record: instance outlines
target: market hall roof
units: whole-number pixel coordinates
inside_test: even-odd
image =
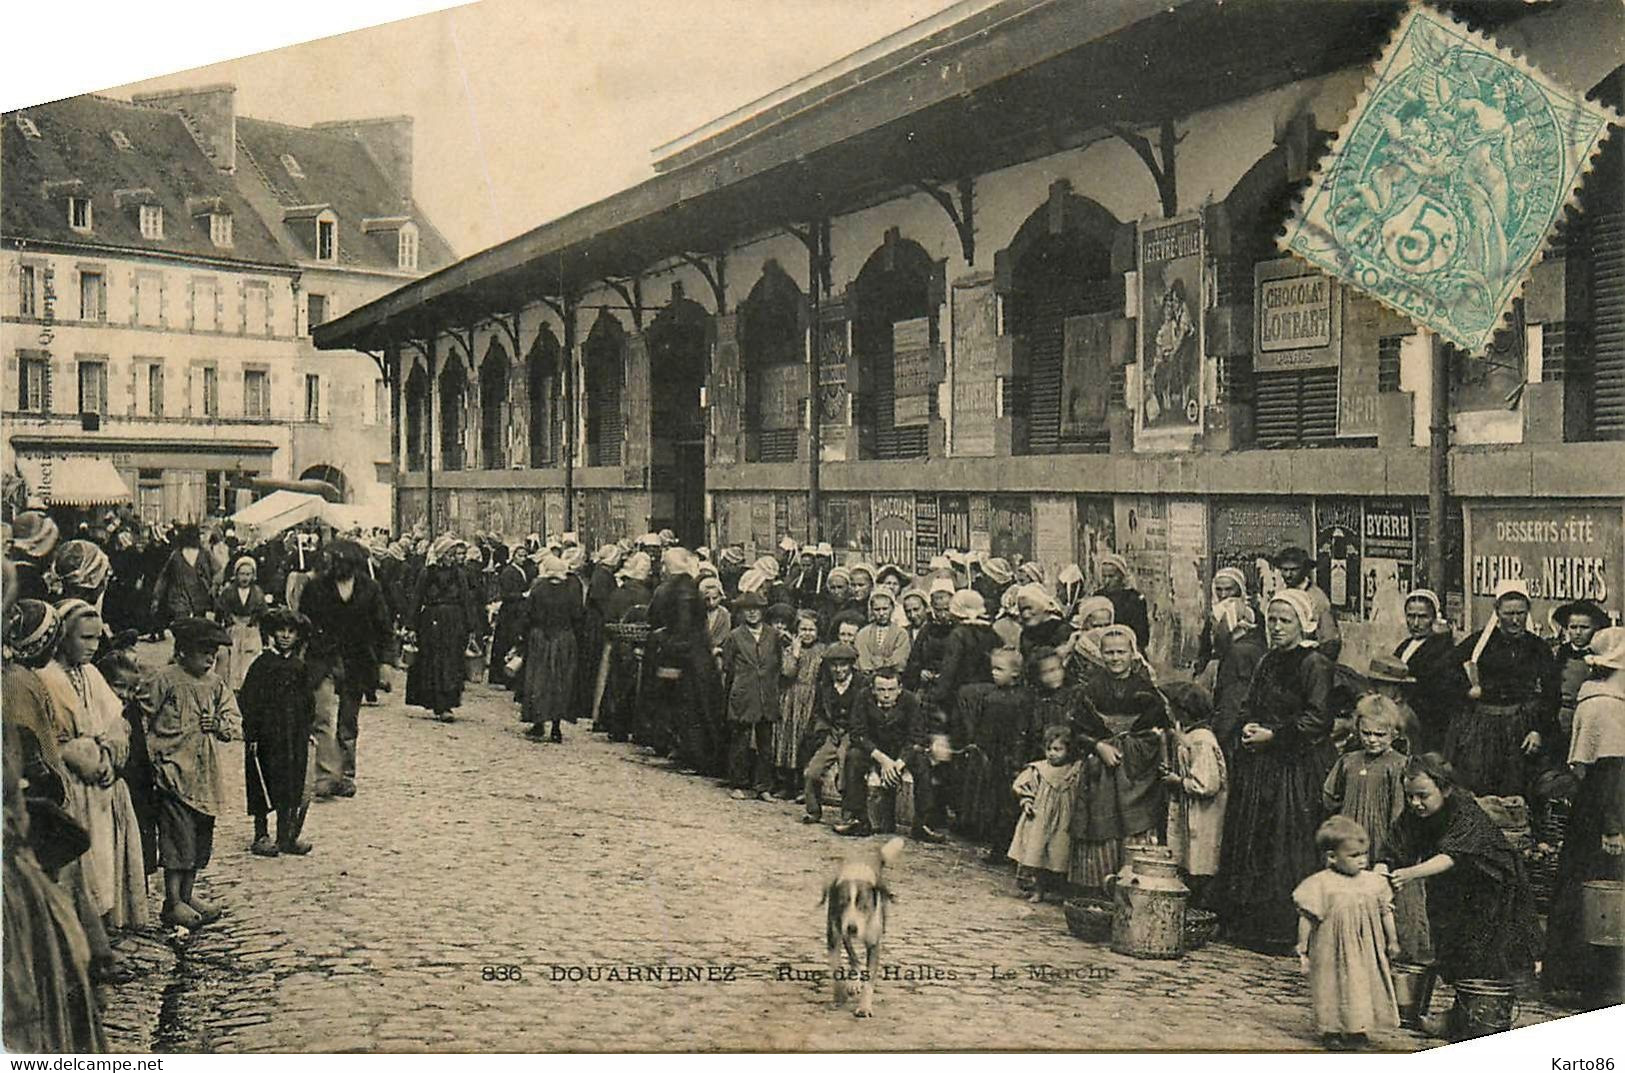
[[[90,94],[6,113],[0,132],[0,167],[5,178],[0,196],[0,234],[8,244],[39,242],[80,249],[140,250],[262,266],[289,264],[286,256],[228,175],[221,172],[199,149],[180,114]],[[88,234],[71,228],[66,199],[71,195],[92,199],[91,229]],[[213,244],[208,211],[222,211],[232,216],[232,244],[225,247]],[[139,205],[162,207],[162,238],[143,237]]]
[[[1404,5],[1390,0],[1307,4],[1290,0],[1001,0],[895,52],[841,72],[838,86],[819,84],[701,140],[680,139],[657,175],[390,293],[315,329],[316,347],[376,350],[518,308],[542,297],[584,291],[600,279],[629,277],[679,253],[711,252],[766,231],[861,209],[918,189],[912,182],[948,183],[1110,137],[1108,123],[1143,126],[1374,58]],[[1464,3],[1482,24],[1506,20],[1522,3]]]

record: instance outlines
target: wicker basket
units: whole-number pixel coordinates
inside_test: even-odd
[[[1217,914],[1211,911],[1194,908],[1186,908],[1183,939],[1186,951],[1198,950],[1214,938],[1218,931],[1219,921]]]
[[[613,622],[606,623],[604,628],[607,635],[617,642],[636,645],[645,643],[651,631],[650,625],[645,622]]]
[[[1106,943],[1110,941],[1114,911],[1112,903],[1108,899],[1081,897],[1067,900],[1063,907],[1068,929],[1074,937],[1087,942]]]

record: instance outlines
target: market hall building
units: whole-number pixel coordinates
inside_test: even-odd
[[[1496,580],[1512,572],[1529,578],[1538,626],[1557,601],[1588,596],[1620,616],[1625,439],[1625,178],[1616,133],[1487,358],[1448,352],[1451,509],[1442,523],[1427,516],[1433,344],[1406,319],[1282,256],[1275,239],[1403,8],[1395,3],[978,1],[963,3],[657,150],[655,177],[444,269],[316,329],[316,345],[381,352],[394,375],[398,522],[432,525],[469,534],[580,531],[586,544],[671,526],[687,543],[769,550],[783,537],[830,540],[841,556],[920,567],[949,547],[1082,569],[1092,583],[1103,550],[1126,556],[1152,609],[1152,660],[1165,667],[1193,663],[1214,570],[1241,564],[1256,583],[1263,557],[1287,544],[1311,549],[1345,632],[1344,661],[1359,665],[1403,636],[1402,593],[1424,583],[1442,591],[1459,626],[1482,624]],[[1457,4],[1455,10],[1568,85],[1620,105],[1625,15],[1616,4],[1572,0],[1551,5]],[[1429,541],[1446,542],[1445,577],[1426,577]]]

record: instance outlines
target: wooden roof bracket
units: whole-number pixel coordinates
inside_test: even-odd
[[[621,297],[632,317],[636,333],[643,331],[644,308],[641,287],[641,273],[636,273],[624,280],[606,277],[601,282]]]
[[[963,256],[967,265],[974,265],[975,245],[974,220],[974,179],[962,176],[956,183],[958,206],[954,201],[953,195],[933,182],[917,179],[911,180],[911,185],[932,197],[947,213],[959,237]]]
[[[1178,205],[1175,162],[1175,149],[1186,136],[1177,134],[1172,119],[1164,119],[1159,126],[1159,147],[1154,149],[1149,138],[1119,123],[1108,123],[1108,129],[1132,148],[1145,164],[1152,175],[1157,188],[1164,218],[1171,218],[1178,214]]]
[[[692,254],[685,252],[680,252],[676,255],[678,260],[691,266],[699,272],[711,288],[716,302],[716,313],[721,316],[727,312],[725,281],[725,254],[721,253],[710,255],[712,263],[707,263],[705,254]]]
[[[831,270],[833,257],[831,251],[831,224],[828,217],[822,217],[809,223],[805,230],[790,223],[785,223],[781,226],[785,232],[798,239],[808,250],[812,263],[816,265],[817,277],[815,284],[821,287],[822,293],[828,294],[831,287]]]

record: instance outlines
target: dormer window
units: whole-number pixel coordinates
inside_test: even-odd
[[[233,218],[229,213],[217,212],[209,214],[210,237],[213,244],[218,247],[230,247],[233,243]]]
[[[320,261],[337,261],[338,239],[337,233],[338,221],[336,215],[329,211],[319,215],[316,220],[316,259]]]
[[[163,229],[163,208],[158,205],[145,204],[140,206],[139,213],[140,230],[143,238],[152,239],[160,239],[164,238]]]
[[[288,175],[292,178],[301,180],[306,178],[305,174],[300,167],[299,163],[293,155],[284,153],[280,157],[280,161]]]
[[[110,138],[116,148],[122,151],[131,151],[134,147],[124,131],[117,129],[112,129],[109,133]]]
[[[16,125],[20,132],[28,139],[40,139],[41,135],[37,127],[31,119],[22,115],[15,116]]]
[[[398,267],[402,270],[415,272],[418,268],[418,230],[414,224],[408,223],[403,225],[397,234]]]
[[[69,196],[68,201],[68,222],[71,229],[81,232],[90,232],[93,224],[91,198],[82,196]]]

